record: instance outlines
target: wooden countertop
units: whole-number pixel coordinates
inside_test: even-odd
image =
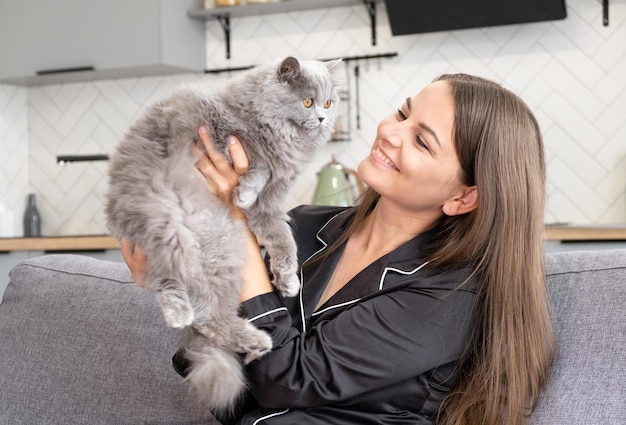
[[[107,235],[82,235],[80,236],[63,236],[47,237],[25,238],[0,238],[0,252],[17,251],[81,251],[96,250],[119,249],[120,245],[116,239]]]
[[[79,236],[63,236],[28,238],[0,238],[0,252],[19,251],[78,251],[120,249],[120,244],[116,239],[107,235],[81,235]],[[626,224],[606,225],[557,225],[546,225],[546,241],[626,241]]]
[[[546,240],[554,241],[626,241],[626,224],[598,225],[546,225]]]

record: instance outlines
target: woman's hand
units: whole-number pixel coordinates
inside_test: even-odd
[[[229,153],[232,160],[232,166],[222,154],[216,151],[205,126],[199,128],[198,133],[206,151],[196,163],[196,167],[206,180],[207,190],[229,206],[232,216],[236,219],[246,220],[243,211],[233,203],[233,197],[241,176],[248,170],[249,160],[241,143],[235,136],[229,136],[228,143]],[[273,291],[256,237],[248,228],[245,235],[245,244],[242,248],[242,255],[246,255],[246,262],[241,272],[243,282],[240,292],[240,301],[244,301],[255,296]]]
[[[243,212],[234,204],[233,197],[236,189],[239,183],[239,179],[248,169],[249,165],[249,161],[241,142],[234,136],[229,136],[228,141],[228,147],[232,162],[232,166],[223,155],[216,150],[205,126],[199,128],[198,133],[206,152],[202,152],[200,159],[195,164],[198,170],[206,180],[206,186],[208,191],[219,199],[231,209],[234,218],[244,218]]]
[[[206,151],[195,164],[200,174],[205,178],[208,191],[217,197],[230,207],[234,218],[241,218],[245,220],[243,212],[233,204],[233,196],[239,182],[239,178],[247,171],[249,164],[247,156],[239,140],[233,136],[229,136],[229,152],[233,162],[232,166],[223,155],[216,151],[205,127],[201,127],[198,132]],[[247,256],[246,264],[241,272],[244,281],[240,293],[240,300],[244,301],[250,298],[273,290],[255,237],[249,229],[246,231],[245,245],[242,249],[242,254]],[[142,248],[129,240],[123,240],[121,244],[121,252],[134,280],[141,288],[144,284],[143,279],[146,267],[146,257]]]
[[[121,244],[121,252],[126,263],[130,270],[133,279],[138,286],[143,287],[143,277],[145,270],[145,264],[146,260],[144,251],[141,247],[127,239],[124,239]]]

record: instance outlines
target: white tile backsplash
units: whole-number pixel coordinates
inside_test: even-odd
[[[2,230],[2,236],[13,236],[22,233],[22,216],[26,203],[26,195],[29,190],[28,132],[27,134],[28,120],[27,108],[28,90],[22,87],[0,84],[0,202],[3,210],[2,217],[4,224],[0,223]]]
[[[547,221],[602,224],[626,222],[626,42],[626,3],[610,3],[610,27],[602,27],[600,2],[587,0],[568,0],[568,18],[563,21],[547,22],[392,37],[383,3],[378,4],[377,45],[372,47],[369,15],[364,7],[359,6],[231,19],[231,60],[225,58],[224,32],[217,21],[206,22],[207,69],[246,66],[289,55],[316,59],[399,52],[396,58],[345,63],[346,77],[351,90],[351,141],[323,146],[291,191],[289,206],[310,201],[315,186],[316,172],[334,156],[351,169],[367,154],[379,120],[397,108],[406,96],[414,94],[437,75],[446,72],[469,72],[499,81],[522,97],[536,113],[544,134],[548,167],[548,190]],[[105,162],[77,163],[62,168],[55,163],[55,155],[108,153],[146,102],[159,97],[182,84],[222,85],[229,74],[186,74],[31,87],[0,86],[0,198],[15,215],[15,234],[21,234],[21,219],[27,193],[36,192],[45,235],[106,233],[102,208],[106,174]],[[359,65],[359,105],[356,101],[354,69]],[[357,111],[360,118],[360,129],[356,128]]]

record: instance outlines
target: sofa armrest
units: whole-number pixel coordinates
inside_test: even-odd
[[[89,257],[68,255],[47,255],[20,263],[10,273],[11,280],[0,307],[0,423],[23,424],[63,424],[74,423],[97,424],[207,424],[216,423],[208,412],[201,410],[188,393],[188,388],[171,367],[171,356],[176,350],[176,333],[164,325],[162,315],[152,293],[141,289],[133,283],[125,264],[98,260]]]
[[[547,255],[548,286],[554,327],[557,336],[558,356],[552,370],[549,382],[542,394],[538,407],[530,421],[531,425],[587,425],[591,424],[622,425],[626,422],[626,250],[601,250],[564,252]]]

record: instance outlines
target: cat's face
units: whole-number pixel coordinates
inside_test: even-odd
[[[339,61],[328,62],[310,61],[299,62],[294,58],[287,58],[282,63],[278,71],[278,79],[283,88],[288,88],[284,92],[281,108],[282,115],[296,126],[306,130],[315,131],[315,129],[332,131],[337,113],[338,107],[337,81],[333,74],[333,70],[337,65]]]
[[[302,127],[309,129],[313,129],[324,125],[328,125],[329,112],[334,111],[333,98],[318,97],[316,98],[307,97],[302,100],[302,105],[305,109],[303,112],[303,118]]]

